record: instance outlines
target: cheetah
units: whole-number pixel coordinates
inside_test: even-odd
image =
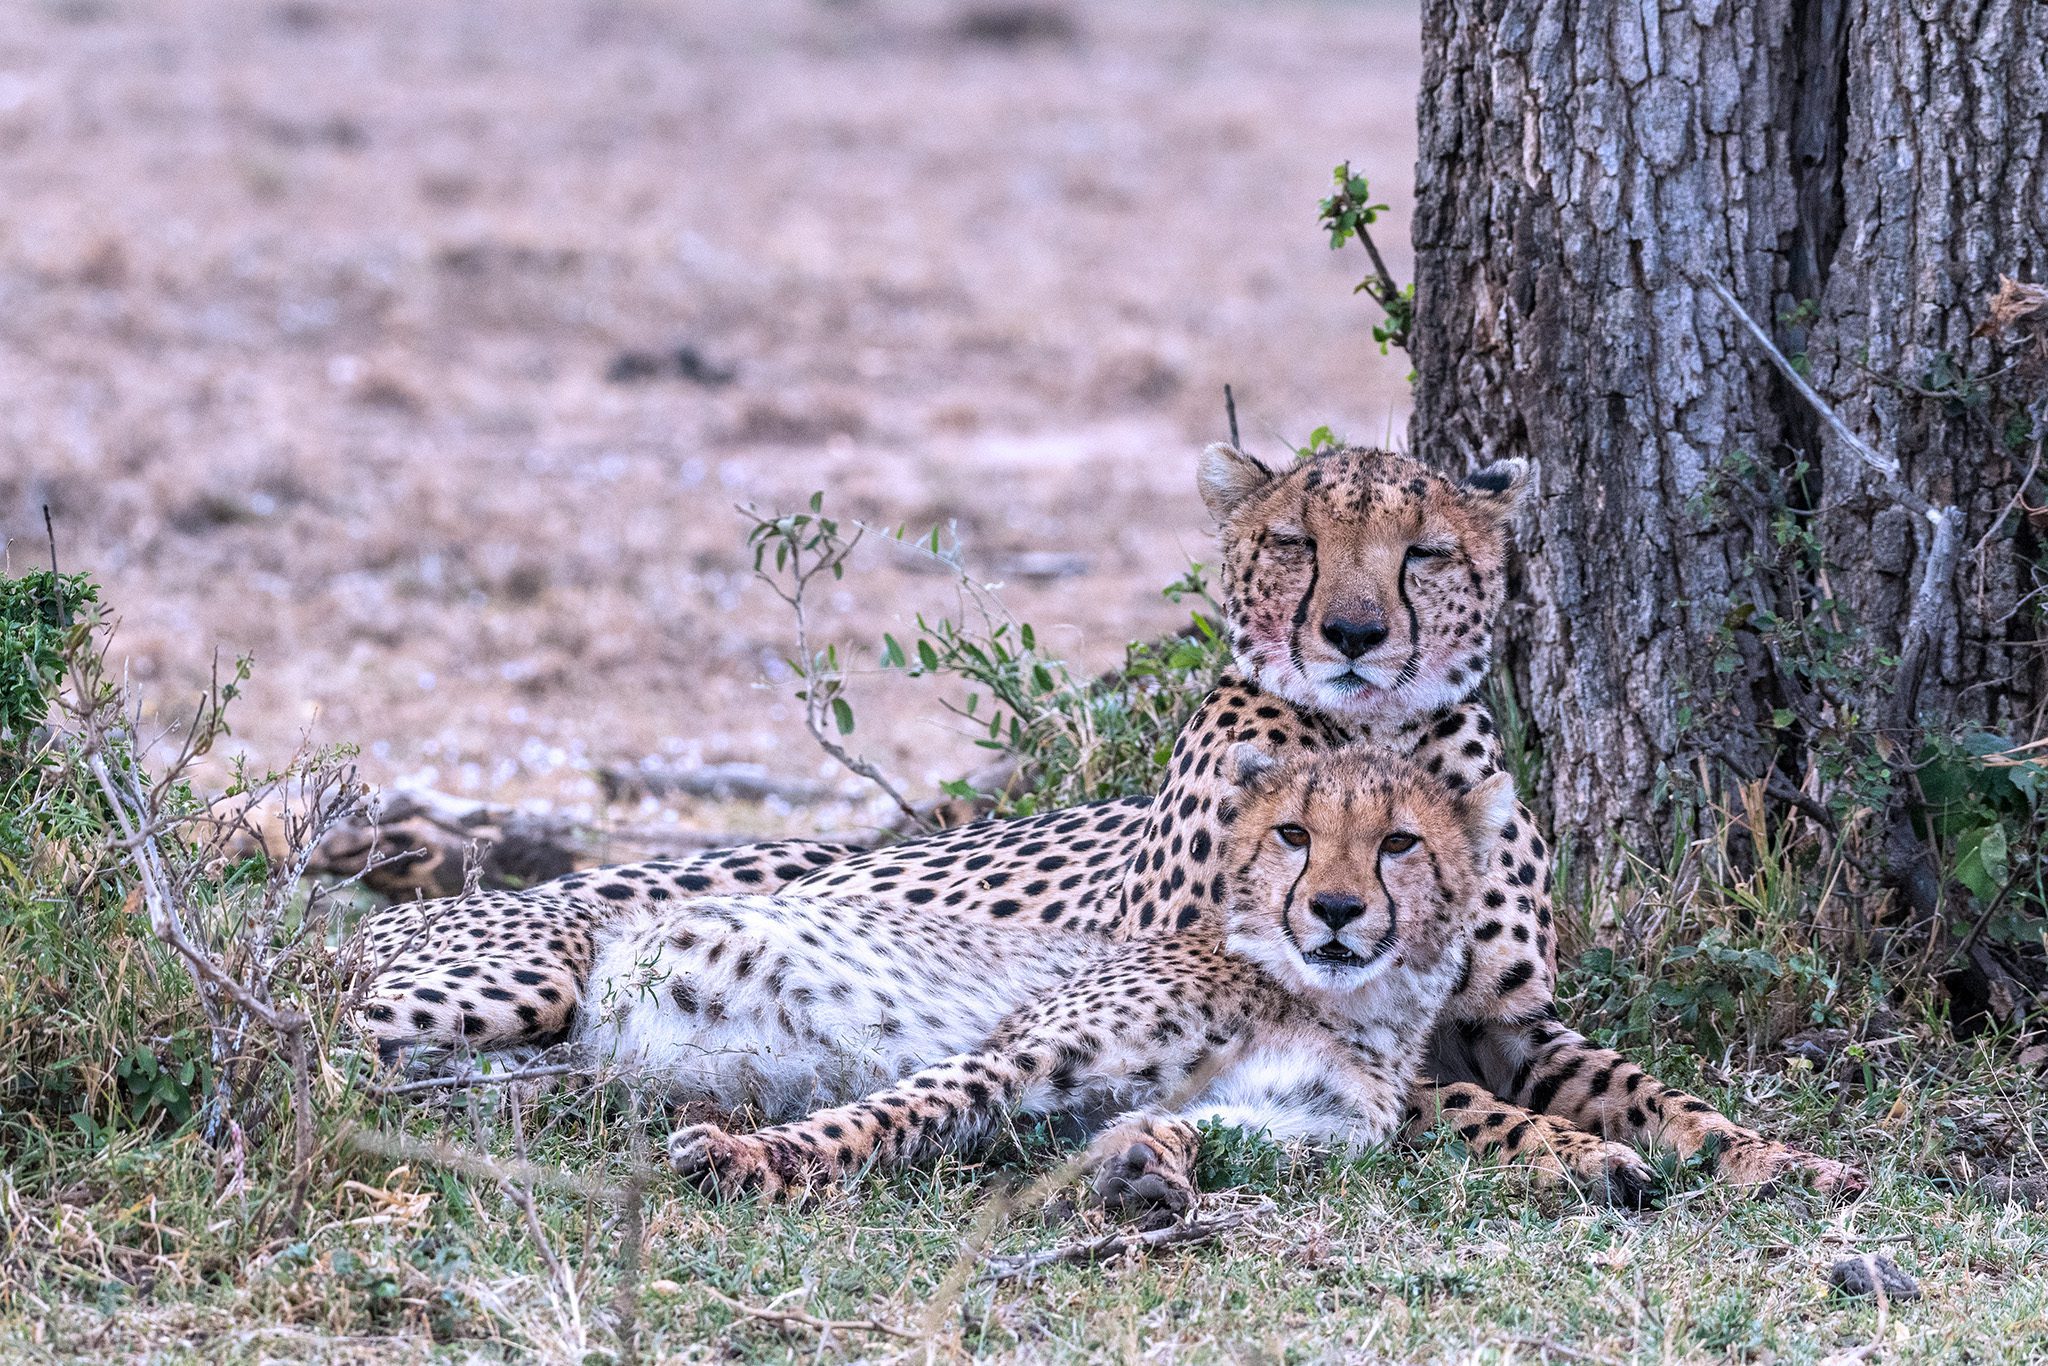
[[[1508,525],[1528,483],[1527,462],[1505,459],[1457,481],[1402,454],[1359,448],[1330,451],[1277,471],[1228,445],[1210,446],[1200,459],[1199,490],[1221,533],[1220,585],[1234,664],[1175,739],[1160,792],[1016,819],[984,821],[858,854],[789,841],[682,861],[573,873],[523,896],[487,897],[406,916],[430,921],[384,928],[391,966],[373,985],[363,1023],[382,1049],[420,1041],[494,1046],[560,1035],[574,1019],[600,925],[625,913],[700,894],[770,891],[789,896],[869,896],[939,916],[1128,940],[1202,932],[1221,916],[1226,883],[1221,856],[1231,826],[1222,756],[1240,742],[1280,757],[1365,742],[1404,756],[1456,790],[1503,769],[1502,739],[1478,691],[1492,664],[1493,624],[1505,596]],[[1824,1192],[1854,1194],[1864,1183],[1855,1167],[1763,1138],[1571,1029],[1555,1011],[1556,951],[1549,851],[1529,811],[1518,804],[1499,830],[1467,961],[1429,1046],[1429,1075],[1446,1090],[1425,1106],[1453,1116],[1460,1135],[1483,1153],[1499,1127],[1466,1117],[1475,1087],[1528,1122],[1539,1115],[1630,1146],[1712,1154],[1715,1173],[1740,1185],[1798,1179]],[[541,973],[554,998],[521,988],[502,1001],[477,986],[506,990],[502,943],[516,937],[526,973]]]
[[[710,898],[631,916],[603,937],[585,1042],[692,1095],[782,1119],[749,1135],[702,1123],[676,1131],[669,1146],[675,1168],[710,1194],[782,1197],[971,1143],[1013,1112],[1070,1117],[1105,1128],[1083,1158],[1094,1200],[1118,1210],[1180,1212],[1192,1203],[1202,1120],[1356,1149],[1422,1122],[1409,1100],[1430,1027],[1463,967],[1478,881],[1515,798],[1505,773],[1459,792],[1405,761],[1355,747],[1279,760],[1243,743],[1225,757],[1238,816],[1226,843],[1225,917],[1202,933],[1124,939],[923,915],[875,898]],[[1616,1175],[1646,1189],[1648,1172],[1623,1148],[1619,1168],[1590,1136],[1568,1131],[1556,1147],[1530,1125],[1513,1138],[1520,1155],[1561,1176]]]

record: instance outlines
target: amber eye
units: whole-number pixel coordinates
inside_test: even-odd
[[[1309,831],[1299,825],[1290,823],[1275,827],[1275,833],[1282,843],[1291,848],[1304,848],[1310,843]]]
[[[1407,852],[1420,842],[1417,836],[1404,832],[1396,832],[1384,837],[1381,846],[1381,851],[1386,854],[1396,855]]]

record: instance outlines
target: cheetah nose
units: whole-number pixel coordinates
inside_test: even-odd
[[[1364,905],[1357,897],[1341,893],[1319,893],[1310,900],[1310,911],[1334,933],[1360,916],[1364,910]]]
[[[1321,629],[1322,636],[1348,659],[1357,659],[1383,642],[1389,636],[1385,624],[1331,616],[1325,620]]]

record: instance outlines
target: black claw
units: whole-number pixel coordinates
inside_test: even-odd
[[[1657,1208],[1662,1198],[1661,1183],[1644,1177],[1631,1168],[1614,1168],[1607,1175],[1607,1197],[1609,1203],[1632,1210],[1645,1211]]]

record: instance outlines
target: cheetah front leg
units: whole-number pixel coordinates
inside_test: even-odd
[[[1587,1132],[1642,1147],[1667,1147],[1686,1159],[1710,1151],[1715,1174],[1738,1185],[1759,1186],[1790,1180],[1825,1194],[1851,1197],[1864,1191],[1868,1182],[1856,1167],[1775,1141],[1734,1123],[1707,1102],[1659,1082],[1617,1052],[1599,1047],[1564,1025],[1547,1019],[1521,1025],[1493,1023],[1482,1027],[1480,1048],[1511,1075],[1503,1094],[1522,1106],[1554,1117]]]
[[[1029,1085],[1046,1077],[1055,1049],[1042,1048],[1013,1054],[987,1050],[950,1057],[853,1103],[817,1111],[804,1119],[736,1135],[715,1124],[696,1124],[673,1133],[668,1155],[677,1172],[703,1192],[724,1199],[751,1192],[775,1201],[844,1181],[866,1170],[902,1167],[981,1136],[1018,1102]]]

